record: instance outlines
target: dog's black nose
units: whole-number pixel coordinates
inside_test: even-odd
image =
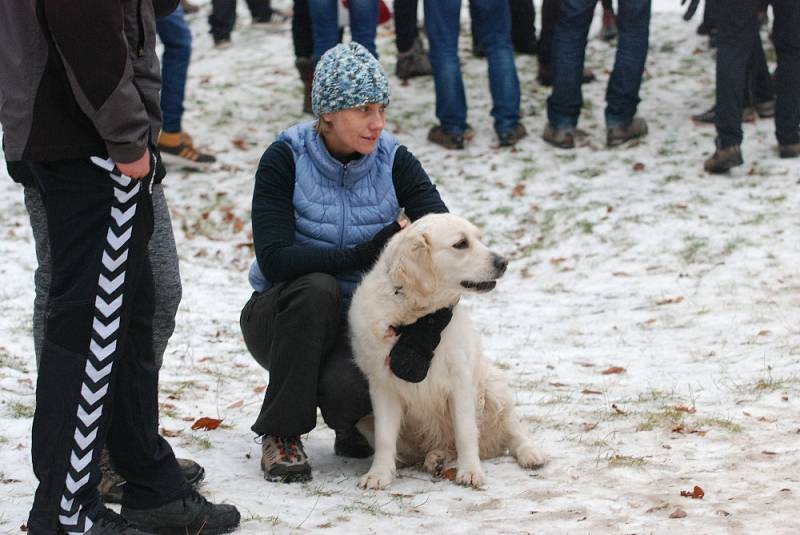
[[[496,271],[497,277],[501,276],[506,271],[508,263],[507,259],[497,254],[493,254],[492,261],[493,261],[493,265]]]

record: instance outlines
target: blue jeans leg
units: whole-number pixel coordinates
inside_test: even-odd
[[[651,0],[627,0],[619,3],[617,21],[619,33],[617,50],[614,67],[608,84],[606,97],[607,105],[605,113],[607,128],[629,124],[635,115],[640,98],[639,91],[645,66],[649,43],[649,27],[651,11]]]
[[[463,134],[466,129],[467,109],[464,87],[458,54],[458,41],[460,26],[460,18],[461,0],[429,0],[424,2],[424,12],[426,29],[430,45],[429,56],[433,70],[436,99],[436,115],[444,131],[453,134]]]
[[[514,61],[514,54],[510,36],[511,28],[510,8],[507,0],[472,0],[471,5],[476,16],[476,28],[480,44],[487,56],[489,81],[493,105],[491,112],[496,132],[500,134],[511,132],[519,122],[520,86]]]
[[[169,15],[157,20],[156,27],[158,35],[164,45],[164,51],[162,59],[162,88],[160,100],[163,116],[163,131],[168,132],[180,132],[182,128],[183,105],[188,68],[191,56],[192,42],[191,33],[185,21],[182,7],[179,5],[177,9]]]
[[[378,57],[375,42],[379,11],[379,4],[377,0],[349,0],[350,25],[352,40],[364,46],[373,56]]]
[[[548,120],[553,127],[559,130],[573,130],[577,125],[582,103],[582,91],[581,86],[588,32],[597,0],[561,0],[560,4],[559,18],[554,30],[552,48],[552,75],[553,81],[552,92],[547,102]]]
[[[327,50],[336,46],[339,41],[338,12],[337,0],[308,0],[308,6],[311,18],[312,28],[314,58],[315,64]]]

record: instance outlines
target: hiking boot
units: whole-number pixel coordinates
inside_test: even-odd
[[[122,517],[112,510],[101,506],[94,517],[92,527],[87,531],[85,535],[154,535],[149,531],[144,531],[136,528],[129,523]],[[63,526],[58,526],[57,535],[67,535],[74,532],[67,532]]]
[[[124,478],[113,468],[108,450],[104,448],[102,451],[99,464],[101,475],[101,480],[98,486],[98,491],[103,502],[106,503],[121,503],[124,486],[126,482]],[[187,459],[176,459],[181,470],[188,483],[195,488],[200,484],[205,475],[204,468],[194,461]]]
[[[517,123],[514,128],[510,131],[502,133],[498,133],[499,145],[502,147],[510,147],[515,145],[516,143],[527,135],[527,131],[522,123]]]
[[[552,72],[550,66],[545,64],[539,63],[538,69],[537,80],[540,85],[548,87],[552,86]],[[596,77],[590,68],[584,68],[581,83],[583,84],[590,83],[596,80]]]
[[[398,52],[395,72],[398,78],[402,80],[406,80],[414,77],[432,75],[432,67],[421,40],[418,37],[414,42],[413,47],[404,52]]]
[[[441,126],[434,126],[429,130],[427,138],[429,141],[451,150],[460,150],[464,148],[464,142],[465,138],[464,134],[454,133],[448,133],[443,130]]]
[[[775,100],[774,99],[765,101],[754,104],[754,110],[760,118],[771,118],[775,116]]]
[[[547,123],[542,135],[542,139],[552,145],[558,148],[567,149],[575,148],[576,145],[575,140],[575,129],[556,129],[549,123]]]
[[[264,478],[269,481],[289,483],[310,481],[312,477],[310,465],[299,436],[281,437],[265,435],[262,442],[261,468],[264,473]]]
[[[353,458],[366,458],[372,456],[374,451],[365,437],[355,428],[345,430],[335,430],[334,452],[337,456]]]
[[[192,138],[187,133],[183,132],[168,133],[162,131],[159,137],[158,144],[158,148],[165,162],[182,165],[189,164],[202,167],[216,162],[216,158],[213,155],[201,152],[194,147]]]
[[[794,143],[796,144],[779,145],[779,154],[781,158],[795,158],[800,157],[800,143]]]
[[[713,125],[715,123],[716,113],[715,105],[711,107],[711,108],[699,114],[692,115],[691,117],[694,122],[702,124],[709,124]],[[757,114],[757,107],[745,107],[742,112],[742,121],[750,123],[755,121],[760,114]],[[768,103],[764,103],[765,109],[767,109]],[[772,108],[774,115],[774,102]]]
[[[173,501],[155,508],[143,509],[134,509],[123,505],[121,513],[126,520],[138,528],[150,531],[158,535],[180,535],[193,534],[216,535],[228,533],[236,529],[240,522],[240,514],[235,506],[226,504],[212,504],[193,489],[188,496]]]
[[[298,57],[295,61],[295,65],[298,71],[299,75],[304,87],[304,98],[302,112],[309,114],[313,114],[312,107],[312,90],[315,67],[313,60],[309,57]]]
[[[288,22],[291,17],[287,14],[272,8],[269,16],[253,19],[252,24],[253,28],[273,29]]]
[[[705,161],[704,166],[705,170],[710,173],[717,174],[725,173],[732,168],[743,164],[743,160],[739,144],[723,148],[717,148],[712,156]]]
[[[612,41],[618,36],[617,21],[613,10],[603,10],[602,25],[600,36],[601,40],[606,41]]]
[[[181,5],[185,14],[193,14],[199,11],[200,8],[196,5],[192,3],[191,3],[187,0],[181,0]]]
[[[634,139],[643,138],[648,132],[647,122],[642,118],[634,117],[630,123],[626,125],[611,127],[607,129],[607,146],[612,147],[617,146]]]
[[[233,44],[229,36],[225,38],[218,38],[220,39],[214,38],[214,45],[215,49],[222,50],[230,48]]]

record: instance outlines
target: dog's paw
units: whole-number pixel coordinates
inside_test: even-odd
[[[370,471],[359,479],[359,487],[364,489],[379,490],[387,488],[393,480],[393,475],[389,472],[382,472]]]
[[[443,450],[433,450],[426,455],[423,467],[426,471],[438,477],[442,473],[444,466],[448,459],[447,453]]]
[[[483,483],[483,474],[481,468],[467,469],[463,469],[459,468],[456,474],[455,482],[461,485],[468,486],[475,488],[479,488]]]
[[[547,458],[543,452],[531,444],[525,444],[517,449],[515,456],[518,464],[523,468],[536,468],[546,464]]]

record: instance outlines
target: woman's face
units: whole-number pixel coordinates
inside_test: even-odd
[[[373,103],[321,115],[321,119],[329,125],[323,136],[329,151],[336,157],[344,157],[349,156],[356,152],[362,154],[367,154],[373,151],[385,125],[385,105],[377,103]]]

